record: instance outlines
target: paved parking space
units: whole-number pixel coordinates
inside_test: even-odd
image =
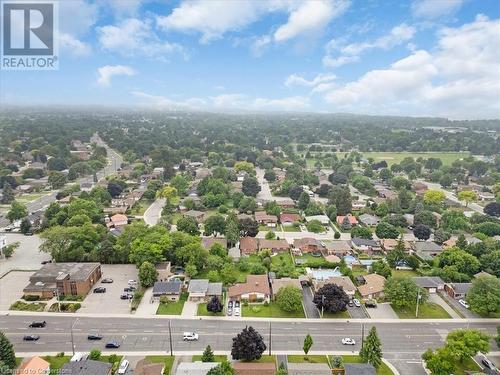
[[[138,274],[135,265],[106,265],[101,265],[103,278],[111,278],[115,281],[110,284],[103,284],[99,281],[93,288],[100,286],[106,287],[106,293],[94,293],[91,291],[82,303],[82,308],[78,311],[81,313],[106,314],[125,314],[130,312],[130,301],[120,299],[120,295],[123,293],[123,289],[128,286],[128,280],[132,279],[137,280]]]
[[[446,300],[445,303],[447,302],[451,305],[452,305],[454,309],[458,311],[466,318],[480,318],[480,316],[467,309],[458,303],[458,300],[451,298],[448,294],[444,293],[440,293],[441,297]]]
[[[366,309],[366,310],[371,318],[376,319],[399,319],[397,315],[394,311],[389,303],[379,303],[376,308],[370,308]]]
[[[306,317],[311,319],[314,318],[320,318],[319,310],[317,308],[313,301],[314,296],[311,287],[307,286],[303,286],[302,289],[303,301],[303,305],[305,312]]]
[[[1,233],[6,236],[8,245],[17,242],[21,243],[19,247],[9,259],[0,259],[0,276],[1,276],[12,270],[37,270],[41,268],[41,261],[48,260],[51,258],[49,254],[39,252],[39,247],[41,243],[41,239],[38,235],[28,236],[18,233]]]
[[[460,319],[461,317],[460,315],[437,294],[430,294],[429,297],[429,302],[435,303],[436,304],[442,307],[452,318],[456,319]]]
[[[13,271],[4,276],[0,281],[0,311],[4,311],[9,310],[9,308],[16,300],[20,299],[23,295],[23,290],[25,286],[29,284],[29,278],[33,273],[31,272]]]
[[[353,306],[349,306],[348,304],[347,309],[352,319],[360,319],[369,317],[369,316],[364,306],[362,305],[359,307]]]

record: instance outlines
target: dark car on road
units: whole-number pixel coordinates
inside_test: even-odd
[[[46,326],[46,321],[34,321],[28,326],[31,328],[42,328]]]
[[[88,333],[87,339],[90,340],[100,340],[104,337],[98,333],[90,333],[89,335]]]
[[[23,340],[26,341],[35,341],[39,340],[40,336],[38,335],[27,335],[23,337]]]
[[[119,345],[116,341],[112,341],[107,343],[106,342],[105,348],[109,348],[116,349],[120,347],[120,343]]]
[[[104,293],[106,292],[106,288],[104,287],[98,287],[94,289],[93,292],[96,293]]]

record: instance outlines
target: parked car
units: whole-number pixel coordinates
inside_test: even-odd
[[[343,338],[341,341],[343,345],[355,345],[355,340],[350,338]]]
[[[193,332],[184,332],[183,335],[183,340],[186,341],[198,341],[199,337],[199,335],[197,333]]]
[[[124,292],[129,293],[129,292],[133,292],[133,289],[129,287],[127,287],[123,289]]]
[[[128,285],[130,286],[132,285],[136,285],[137,283],[137,281],[133,279],[129,280],[128,281]]]
[[[235,301],[235,308],[239,308],[240,306],[240,301]]]
[[[42,265],[46,265],[47,264],[52,263],[52,260],[45,260],[41,262]]]
[[[92,291],[95,293],[104,293],[106,292],[106,288],[104,287],[97,287]]]
[[[460,304],[467,309],[469,309],[470,305],[464,300],[463,299],[459,299],[458,303],[459,301],[459,305]]]
[[[125,374],[129,366],[129,361],[127,359],[123,359],[120,365],[118,370],[118,374]]]
[[[497,369],[495,365],[490,360],[485,357],[483,357],[481,362],[486,368],[495,371],[497,371]]]
[[[113,283],[113,279],[111,278],[106,278],[102,279],[101,283]]]
[[[361,307],[361,304],[359,300],[357,299],[353,299],[353,302],[356,307]]]
[[[31,328],[42,328],[46,326],[46,321],[34,321],[28,326]]]
[[[35,341],[39,340],[40,336],[38,335],[27,335],[23,337],[23,340],[26,341]]]
[[[133,295],[126,293],[124,293],[120,295],[120,299],[123,300],[128,300],[133,298]]]
[[[354,306],[354,304],[352,300],[349,300],[348,305],[348,306],[352,306],[350,307]]]
[[[235,307],[234,310],[234,315],[236,316],[240,316],[240,309],[239,307]]]
[[[96,332],[88,334],[87,339],[90,340],[100,340],[104,337],[103,336]]]
[[[377,306],[377,302],[374,300],[369,300],[365,302],[365,307],[370,308],[376,308]]]
[[[111,341],[107,343],[106,342],[105,348],[110,348],[115,349],[120,347],[120,343],[119,345],[116,341]]]

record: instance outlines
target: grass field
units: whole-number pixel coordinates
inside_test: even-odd
[[[418,319],[448,319],[452,317],[440,306],[434,303],[426,302],[428,303],[421,304],[419,307]],[[401,309],[391,305],[393,309],[396,313],[400,319],[415,319],[415,308],[405,309]]]
[[[188,293],[182,293],[180,298],[178,302],[176,302],[160,303],[156,313],[158,315],[181,315],[184,304],[188,297]]]
[[[329,364],[328,359],[326,355],[307,355],[309,356],[303,355],[288,355],[287,358],[288,358],[288,362],[293,363],[324,363]]]
[[[222,362],[226,360],[227,360],[227,356],[225,355],[214,355],[214,362]],[[202,355],[196,355],[192,356],[192,362],[201,361],[202,361]]]
[[[393,278],[409,278],[418,276],[418,273],[412,270],[399,270],[391,269]]]
[[[66,363],[72,358],[69,356],[63,356],[59,357],[55,356],[44,356],[46,357],[41,357],[48,362],[49,362],[50,366],[51,373],[58,373],[58,370]]]
[[[242,305],[242,317],[260,317],[283,318],[305,318],[305,315],[303,311],[289,313],[282,310],[281,311],[280,307],[276,304],[272,302],[267,306],[263,304],[251,304],[247,306]]]
[[[145,212],[148,208],[153,202],[152,200],[142,199],[141,200],[134,204],[134,205],[131,209],[131,214],[133,215],[140,216],[144,215]]]
[[[301,232],[300,228],[292,225],[285,226],[281,225],[282,229],[284,232]]]
[[[208,312],[207,309],[207,303],[199,303],[197,309],[197,315],[200,316],[223,316],[225,315],[224,312],[216,313]]]
[[[44,196],[49,194],[51,193],[46,191],[44,192],[39,192],[22,194],[21,196],[16,197],[16,200],[17,202],[25,204],[31,202]]]
[[[154,363],[164,363],[165,367],[163,374],[165,375],[169,375],[175,358],[174,356],[147,356],[146,358],[149,362]]]

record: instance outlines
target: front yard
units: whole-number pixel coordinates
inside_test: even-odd
[[[225,316],[225,315],[224,311],[218,313],[214,313],[207,311],[207,303],[199,303],[197,307],[197,315],[200,316]]]
[[[327,364],[331,367],[329,356],[323,355],[311,355],[307,356],[303,355],[287,355],[288,362],[293,363],[323,363]],[[342,358],[344,363],[363,363],[361,359],[358,355],[343,355]],[[376,372],[377,375],[393,375],[392,370],[383,362]]]
[[[163,363],[165,367],[163,374],[165,375],[169,375],[171,371],[175,357],[176,356],[146,356],[146,358],[149,362],[154,363]]]
[[[451,317],[442,307],[434,303],[429,302],[419,305],[418,319],[450,319]],[[415,319],[415,308],[402,309],[391,305],[391,306],[400,319]]]
[[[186,302],[188,297],[188,293],[184,292],[183,292],[180,297],[179,301],[175,302],[160,302],[160,306],[159,304],[156,314],[157,315],[181,315],[183,308],[185,302]]]
[[[267,305],[262,304],[248,304],[247,306],[243,305],[242,308],[242,317],[260,317],[283,318],[305,318],[305,314],[302,310],[297,312],[289,312],[283,311],[276,303],[272,302],[266,306]]]

